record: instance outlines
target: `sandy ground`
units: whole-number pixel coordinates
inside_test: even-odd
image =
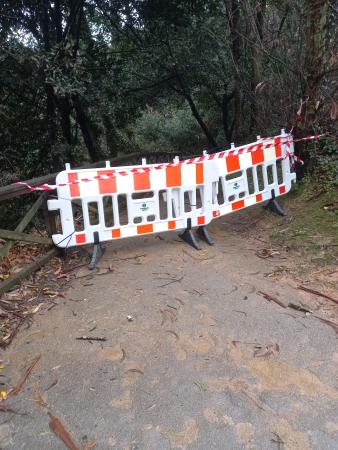
[[[19,394],[9,401],[18,414],[0,413],[0,449],[54,450],[67,448],[50,429],[48,411],[58,418],[72,435],[79,448],[90,448],[95,441],[97,449],[145,450],[178,449],[272,449],[313,450],[338,448],[338,351],[335,331],[315,318],[265,300],[258,291],[267,292],[285,303],[306,303],[310,295],[295,288],[295,284],[286,277],[269,276],[290,264],[281,254],[269,259],[258,258],[255,251],[263,246],[259,237],[234,228],[229,220],[220,219],[212,224],[209,231],[217,243],[212,247],[204,246],[200,253],[181,242],[174,233],[116,242],[108,247],[98,270],[91,274],[84,267],[78,270],[66,293],[54,309],[37,314],[31,327],[22,331],[2,356],[6,363],[6,377],[18,381],[32,360],[41,354],[41,358]],[[105,342],[89,342],[75,339],[83,335],[105,337]],[[244,220],[240,214],[231,219],[232,223]]]

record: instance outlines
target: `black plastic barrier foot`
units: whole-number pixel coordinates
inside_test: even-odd
[[[96,266],[97,263],[103,255],[105,251],[105,249],[102,245],[99,240],[99,236],[98,232],[94,232],[94,245],[92,257],[89,266],[88,264],[88,269],[93,270]]]
[[[201,247],[199,246],[195,237],[193,234],[191,229],[186,229],[183,233],[179,235],[179,237],[197,250],[201,250]]]
[[[274,190],[271,191],[272,197],[268,202],[265,207],[269,209],[273,212],[283,217],[287,215],[283,209],[278,203],[275,198],[275,195]]]
[[[187,227],[185,231],[181,234],[179,236],[182,240],[186,242],[197,250],[201,250],[201,247],[199,246],[197,241],[192,231],[191,226],[191,218],[187,219]]]
[[[214,242],[210,236],[206,227],[207,226],[200,226],[197,230],[197,234],[209,245],[214,245]]]
[[[275,199],[270,199],[266,206],[266,208],[270,209],[273,212],[283,217],[287,215],[280,205],[279,205]]]

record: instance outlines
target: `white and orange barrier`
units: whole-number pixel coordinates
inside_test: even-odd
[[[283,132],[275,138],[258,139],[255,143],[212,154],[181,161],[176,158],[172,163],[119,167],[109,167],[98,169],[71,170],[69,166],[56,177],[57,199],[48,201],[48,209],[60,211],[62,232],[53,236],[54,243],[60,247],[64,247],[101,242],[134,236],[207,225],[212,219],[252,205],[261,202],[273,199],[288,192],[296,176],[291,171],[291,160],[293,156],[293,145],[292,136]],[[74,212],[75,203],[83,210],[80,219]]]
[[[233,149],[227,152],[224,160],[218,158],[219,174],[219,183],[213,190],[213,203],[219,205],[219,215],[221,216],[246,207],[251,206],[257,203],[271,200],[290,191],[292,183],[296,180],[296,174],[291,172],[292,164],[290,160],[294,155],[293,142],[289,140],[290,136],[282,132],[283,134],[272,139],[260,139],[255,143],[243,148]]]
[[[161,170],[152,170],[152,166],[140,166],[144,172],[132,171],[138,167],[129,167],[123,176],[113,176],[117,169],[112,168],[76,171],[66,170],[57,175],[57,185],[58,200],[48,200],[48,210],[59,210],[62,224],[62,234],[53,235],[53,240],[56,245],[63,247],[96,242],[94,232],[98,233],[100,242],[145,234],[187,228],[187,219],[191,219],[191,226],[205,225],[212,220],[212,183],[218,183],[218,172],[216,163],[212,161],[208,164],[202,162],[194,164],[184,165],[178,162],[169,165]],[[77,228],[73,211],[72,202],[79,199],[82,203],[83,221],[83,230]],[[80,178],[90,180],[74,184],[66,184]],[[108,178],[93,178],[105,176]],[[96,214],[91,213],[96,210]]]

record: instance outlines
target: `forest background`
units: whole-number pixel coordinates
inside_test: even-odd
[[[200,154],[202,149],[229,148],[231,142],[238,144],[254,141],[257,135],[267,136],[279,134],[281,128],[293,128],[296,136],[326,132],[328,137],[317,142],[306,143],[297,148],[305,162],[301,175],[310,176],[326,190],[333,188],[337,180],[338,76],[338,4],[335,0],[170,0],[2,0],[0,4],[0,185],[52,172],[63,168],[65,162],[77,165],[135,151],[175,151],[186,154]]]

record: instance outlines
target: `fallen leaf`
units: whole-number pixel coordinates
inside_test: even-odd
[[[36,393],[35,397],[34,395],[34,400],[39,406],[44,408],[48,407],[48,405],[45,401],[40,393]]]
[[[68,449],[73,450],[79,450],[79,448],[75,443],[69,432],[67,431],[59,419],[51,414],[49,411],[48,414],[51,419],[50,423],[49,424],[51,429],[55,434],[55,435],[61,439]]]
[[[38,312],[43,305],[43,303],[41,303],[34,308],[33,309],[31,312],[34,314]]]
[[[96,447],[97,445],[96,441],[92,439],[86,439],[83,443],[82,450],[90,450]]]
[[[97,328],[97,324],[96,321],[93,321],[91,322],[92,324],[89,329],[90,332],[95,330]]]
[[[280,348],[278,344],[274,344],[270,344],[263,346],[256,345],[256,349],[254,352],[254,357],[258,358],[260,357],[266,359],[267,359],[271,356],[274,356],[280,353]]]
[[[201,392],[205,392],[207,390],[205,385],[199,381],[194,381],[193,383]]]
[[[2,274],[4,275],[0,275],[0,279],[3,281],[9,278],[10,274]]]

